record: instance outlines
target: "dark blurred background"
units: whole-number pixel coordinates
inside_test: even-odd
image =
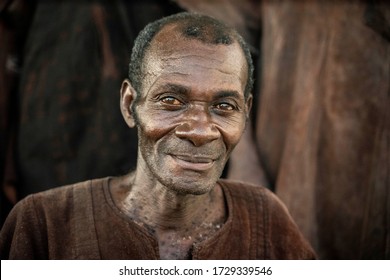
[[[137,148],[137,132],[128,128],[122,119],[119,107],[119,91],[122,80],[127,77],[127,66],[135,37],[146,24],[164,16],[182,11],[193,11],[213,16],[236,28],[250,45],[256,68],[255,75],[254,106],[247,130],[232,156],[223,176],[266,186],[280,196],[302,231],[322,259],[390,259],[390,5],[384,1],[344,1],[200,0],[152,1],[102,0],[98,1],[0,0],[0,137],[1,225],[14,204],[26,195],[51,188],[99,177],[121,175],[135,168]]]

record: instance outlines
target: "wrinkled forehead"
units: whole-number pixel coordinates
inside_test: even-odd
[[[207,26],[198,37],[191,36],[191,32],[198,32],[195,30],[188,30],[186,26],[175,24],[168,24],[159,31],[153,39],[145,55],[143,63],[144,72],[148,72],[149,68],[153,68],[157,64],[162,65],[166,59],[174,57],[180,58],[184,61],[184,57],[201,56],[206,59],[223,62],[227,65],[233,65],[247,79],[247,71],[248,67],[244,52],[238,42],[233,37],[221,31],[210,30]],[[188,31],[190,35],[186,34]],[[222,42],[217,40],[223,40]]]

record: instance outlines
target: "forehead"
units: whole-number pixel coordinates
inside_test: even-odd
[[[210,79],[215,78],[216,83],[234,83],[244,91],[247,80],[247,63],[243,52],[239,44],[235,40],[231,45],[205,43],[197,39],[184,37],[177,26],[171,24],[163,28],[154,38],[145,56],[143,67],[143,71],[146,76],[151,75],[155,76],[176,73],[178,77],[185,75],[191,75],[192,78],[203,79]]]

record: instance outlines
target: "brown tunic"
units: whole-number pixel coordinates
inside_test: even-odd
[[[157,241],[153,235],[143,228],[137,225],[115,206],[109,192],[109,177],[54,189],[29,196],[17,204],[11,212],[4,225],[0,234],[0,249],[1,259],[159,259],[159,250]],[[313,259],[316,255],[303,237],[284,206],[276,196],[266,189],[232,181],[220,180],[226,201],[228,212],[227,221],[216,234],[199,244],[195,245],[192,251],[192,259]]]

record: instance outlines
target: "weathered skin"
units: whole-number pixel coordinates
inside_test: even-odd
[[[145,59],[146,72],[141,94],[135,91],[128,80],[123,81],[121,92],[121,107],[123,116],[130,127],[137,126],[139,138],[139,154],[136,172],[113,183],[112,194],[118,206],[134,220],[154,232],[159,241],[161,259],[187,259],[193,244],[206,238],[223,224],[226,218],[226,212],[222,192],[216,182],[220,176],[232,150],[238,142],[244,130],[251,102],[251,97],[244,99],[244,91],[247,79],[247,68],[245,58],[238,44],[224,45],[207,45],[196,40],[178,40],[174,25],[167,25],[154,39]],[[134,112],[130,109],[138,93],[140,99]],[[137,114],[137,123],[134,118]]]

